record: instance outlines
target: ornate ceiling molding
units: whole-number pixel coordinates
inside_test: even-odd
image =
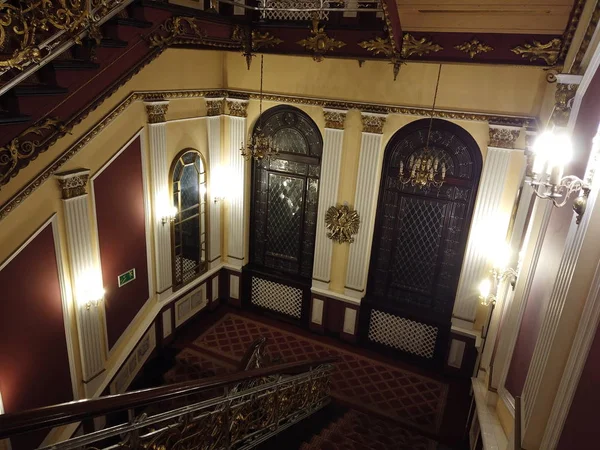
[[[312,23],[311,36],[296,42],[300,45],[313,53],[313,59],[318,62],[323,61],[325,53],[344,47],[346,43],[335,39],[328,36],[324,30],[324,26],[320,27],[318,19],[313,19]]]
[[[76,170],[55,175],[62,193],[62,199],[65,200],[85,195],[87,194],[87,183],[89,178],[90,170],[88,169],[78,169]]]
[[[596,4],[588,25],[579,48],[569,71],[569,73],[575,74],[579,74],[581,71],[581,65],[586,54],[597,27],[600,20],[600,0]],[[561,54],[562,56],[562,49]]]
[[[558,62],[563,62],[565,59],[580,21],[583,10],[587,0],[575,0],[574,6],[573,6],[569,22],[562,37],[562,46],[559,53],[558,58]]]
[[[537,40],[533,40],[532,43],[526,43],[521,46],[518,46],[511,49],[512,52],[530,61],[534,61],[540,59],[544,60],[547,65],[551,66],[557,63],[560,50],[561,50],[562,41],[558,38],[554,38],[546,43]]]
[[[454,48],[463,52],[469,55],[472,60],[477,54],[493,51],[494,48],[481,42],[477,38],[473,38],[471,41],[467,41],[459,45],[456,45]]]
[[[206,42],[207,33],[200,28],[196,23],[194,18],[188,17],[171,17],[164,22],[156,31],[147,37],[151,49],[156,47],[163,48],[178,43],[182,43],[181,38],[185,37],[185,43],[191,43],[202,44]]]

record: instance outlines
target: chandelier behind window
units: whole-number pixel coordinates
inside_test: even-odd
[[[254,133],[249,136],[249,140],[246,146],[242,145],[240,150],[243,157],[247,160],[251,158],[255,160],[259,161],[265,158],[269,159],[274,157],[280,152],[271,136],[266,136],[262,130],[262,112],[263,90],[263,79],[264,55],[261,55],[260,85],[259,108],[259,114],[258,123]]]
[[[439,188],[444,184],[446,173],[446,166],[444,162],[440,162],[439,157],[434,155],[429,146],[435,108],[442,66],[440,65],[439,69],[428,131],[425,148],[416,155],[411,154],[407,170],[405,171],[404,162],[400,161],[399,175],[398,176],[400,182],[405,185],[409,183],[413,186],[426,190],[432,187]]]

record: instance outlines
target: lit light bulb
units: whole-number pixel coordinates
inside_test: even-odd
[[[491,288],[491,284],[490,280],[486,278],[480,283],[479,288],[480,296],[482,300],[487,301],[488,298],[490,294]]]
[[[173,218],[177,215],[178,211],[178,208],[174,205],[169,208],[169,217]]]
[[[103,299],[105,292],[102,283],[102,278],[99,270],[89,270],[82,274],[77,281],[77,303],[88,308],[93,304],[96,304]]]
[[[494,251],[493,256],[493,269],[499,272],[503,272],[508,266],[509,261],[511,254],[510,249],[506,243],[502,243],[504,244],[498,246],[498,248]]]
[[[546,130],[537,137],[534,144],[533,149],[535,156],[534,162],[532,170],[534,174],[542,174],[545,170],[549,155],[549,149],[553,146],[554,134],[552,130]]]

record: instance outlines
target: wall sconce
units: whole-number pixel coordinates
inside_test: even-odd
[[[239,182],[236,178],[232,176],[232,172],[229,166],[223,165],[215,168],[211,177],[211,194],[214,203],[223,202],[230,196],[231,192],[234,192]]]
[[[87,311],[93,306],[97,307],[103,299],[105,294],[105,290],[102,285],[102,278],[99,271],[91,270],[81,276],[77,284],[78,288],[76,297],[78,304],[84,307]]]
[[[577,193],[577,197],[573,203],[573,208],[576,214],[576,223],[579,224],[584,213],[590,189],[590,185],[573,175],[563,177],[564,165],[569,162],[572,157],[572,145],[570,137],[565,133],[556,133],[552,130],[546,130],[538,137],[534,145],[535,158],[532,170],[533,174],[532,180],[528,181],[537,196],[543,199],[551,199],[555,207],[561,207],[566,204],[571,194]]]
[[[493,266],[490,272],[490,276],[482,281],[479,286],[481,304],[485,306],[496,303],[499,285],[504,281],[510,280],[510,284],[514,289],[516,282],[518,273],[515,269],[508,267],[510,256],[510,248],[506,245],[499,245],[493,253]]]
[[[168,209],[168,213],[162,216],[161,221],[163,226],[174,221],[178,212],[178,208],[174,206],[170,206]]]

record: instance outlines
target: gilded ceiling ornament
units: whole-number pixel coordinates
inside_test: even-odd
[[[383,130],[386,120],[386,115],[380,115],[370,114],[361,114],[362,121],[363,127],[363,132],[371,133],[382,134]]]
[[[403,37],[403,43],[401,55],[404,59],[408,58],[413,55],[422,56],[431,52],[437,52],[444,49],[440,45],[433,43],[430,39],[429,41],[425,38],[417,39],[409,33],[405,33]]]
[[[248,70],[250,68],[252,57],[256,55],[252,54],[260,49],[273,47],[282,43],[284,41],[266,32],[261,32],[257,30],[253,30],[248,36],[248,29],[237,24],[233,29],[231,37],[231,40],[238,43],[242,50],[242,54],[246,59]]]
[[[262,33],[257,30],[253,30],[251,34],[252,38],[252,48],[255,52],[263,48],[268,48],[273,47],[280,44],[284,42],[283,40],[276,37],[267,32]]]
[[[551,118],[552,123],[556,126],[566,127],[568,123],[574,98],[579,84],[568,84],[558,83],[555,95],[555,106]]]
[[[502,127],[497,127],[490,125],[489,130],[489,146],[493,147],[509,149],[514,149],[521,130]]]
[[[467,41],[459,45],[456,45],[454,48],[468,54],[472,60],[477,54],[488,52],[494,50],[494,48],[485,44],[481,43],[477,38],[473,38],[471,41]]]
[[[582,40],[570,70],[570,73],[575,74],[580,73],[581,69],[581,64],[596,31],[597,26],[600,20],[600,3],[597,2]],[[565,42],[561,49],[561,55],[558,57],[563,61],[569,44],[570,46],[569,37],[573,37],[565,33]],[[573,15],[577,14],[575,9]],[[583,4],[580,8],[583,9]]]
[[[25,167],[29,162],[37,157],[39,153],[47,149],[46,145],[56,134],[61,135],[69,133],[72,127],[67,125],[55,118],[47,118],[42,121],[28,128],[15,138],[0,148],[0,186],[8,183],[9,179],[17,174],[21,167]]]
[[[526,58],[530,61],[534,61],[538,59],[543,59],[547,65],[553,65],[557,62],[562,43],[561,39],[555,38],[544,44],[537,40],[533,40],[532,44],[526,43],[522,46],[518,46],[510,50],[517,55],[521,55],[522,58]]]
[[[196,43],[200,44],[205,42],[207,36],[205,31],[199,28],[194,19],[190,17],[184,17],[178,16],[167,19],[164,24],[159,27],[159,29],[148,37],[150,49],[156,47],[163,48],[179,42],[184,35],[185,37],[185,43]]]
[[[227,99],[227,106],[230,116],[239,117],[247,117],[247,112],[248,100],[237,100]]]
[[[205,98],[207,111],[207,116],[218,116],[224,113],[224,109],[225,103],[224,98]]]
[[[330,37],[324,32],[324,26],[319,27],[319,19],[313,19],[311,33],[312,36],[297,42],[300,45],[304,47],[304,48],[313,52],[313,59],[318,62],[322,61],[325,53],[338,49],[346,45],[345,43]]]
[[[325,119],[325,128],[344,130],[344,124],[346,116],[346,112],[337,110],[324,110],[323,114]]]
[[[394,53],[394,47],[388,39],[384,39],[380,37],[376,37],[375,39],[366,41],[359,42],[358,45],[363,48],[371,52],[375,55],[381,54],[387,57],[391,57]]]
[[[76,172],[60,174],[55,175],[62,193],[62,199],[66,200],[88,194],[86,189],[90,170],[77,170]]]
[[[155,102],[145,103],[148,122],[150,124],[154,124],[166,122],[166,114],[168,110],[169,102],[167,101],[159,101]]]
[[[360,218],[357,211],[349,208],[350,207],[346,204],[339,206],[332,206],[326,211],[325,220],[327,231],[327,237],[335,242],[342,244],[346,242],[353,243],[354,241],[353,235],[358,233],[360,225]]]

